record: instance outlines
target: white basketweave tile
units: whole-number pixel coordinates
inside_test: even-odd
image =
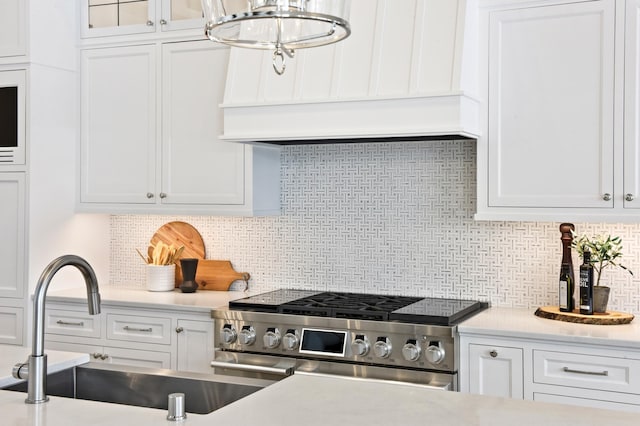
[[[145,287],[145,268],[135,249],[145,249],[155,231],[165,223],[174,220],[184,220],[199,230],[205,242],[207,259],[230,259],[236,270],[251,273],[250,291],[266,291],[279,288],[291,288],[475,299],[489,302],[493,305],[532,308],[556,303],[562,246],[557,223],[473,221],[476,199],[476,154],[475,140],[446,141],[284,146],[281,155],[281,215],[277,217],[242,218],[238,217],[125,215],[111,216],[111,285],[119,287]],[[609,233],[621,236],[625,250],[624,263],[640,275],[640,241],[640,225],[576,224],[577,233]],[[614,310],[640,314],[640,285],[638,279],[620,270],[608,270],[607,278],[614,288],[609,307]],[[233,289],[243,290],[244,282],[234,284]],[[573,257],[577,273],[579,260]]]

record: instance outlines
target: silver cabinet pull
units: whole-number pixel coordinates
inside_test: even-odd
[[[123,329],[127,331],[131,331],[146,332],[152,332],[152,327],[146,328],[141,328],[126,326],[124,326]]]
[[[180,333],[184,331],[184,328],[182,327],[178,327],[175,329],[176,333]]]
[[[563,367],[563,371],[569,373],[600,376],[608,376],[608,371],[599,371],[601,372],[593,371],[577,370],[569,368],[570,367]]]
[[[81,327],[84,326],[84,322],[80,321],[81,322],[72,322],[60,320],[57,320],[56,323],[60,325],[79,326]]]
[[[162,191],[159,195],[161,199],[163,199],[167,197],[167,194],[166,193],[162,193]]]
[[[154,26],[154,22],[150,20],[149,19],[146,23],[146,25],[150,27]]]
[[[489,354],[492,358],[496,358],[498,356],[498,352],[494,349],[490,351]]]
[[[98,359],[101,358],[102,355],[99,353],[94,353],[91,355],[94,359]]]
[[[625,195],[625,200],[629,202],[634,200],[634,198],[633,194],[629,193]]]
[[[146,195],[147,198],[149,199],[154,198],[154,194],[150,192],[149,191]]]
[[[161,25],[166,25],[167,23],[168,22],[164,19],[161,19],[160,22]]]
[[[610,193],[606,193],[602,195],[604,196],[602,197],[604,201],[610,201],[611,199],[611,195]]]
[[[237,364],[221,361],[215,361],[215,360],[210,363],[211,367],[216,368],[223,368],[242,371],[258,372],[288,376],[294,373],[294,367],[275,367],[265,366],[246,364]]]
[[[100,357],[101,360],[105,360],[109,358],[109,355],[107,354],[102,354]]]

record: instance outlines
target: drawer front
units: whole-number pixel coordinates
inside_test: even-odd
[[[154,368],[161,368],[168,369],[172,368],[171,361],[171,354],[167,352],[162,352],[135,350],[108,347],[104,347],[104,354],[105,362],[113,364]]]
[[[101,329],[100,325],[101,315],[91,315],[86,312],[49,309],[45,311],[46,313],[45,328],[45,332],[49,334],[75,336],[82,337],[97,338],[101,338]]]
[[[534,382],[538,383],[599,390],[640,394],[640,360],[559,352],[534,350]]]
[[[598,408],[618,410],[633,412],[640,412],[640,405],[625,403],[614,401],[610,401],[602,399],[597,399],[577,397],[564,395],[559,395],[537,392],[533,392],[533,400],[538,401],[555,403],[559,403],[584,407]]]
[[[149,343],[170,345],[171,341],[171,319],[165,318],[134,316],[113,314],[108,314],[107,319],[107,338],[113,340],[127,341],[143,343]]]

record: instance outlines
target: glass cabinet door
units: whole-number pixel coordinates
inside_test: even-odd
[[[201,0],[84,0],[82,11],[82,37],[90,37],[147,33],[204,27],[204,20],[202,15]]]

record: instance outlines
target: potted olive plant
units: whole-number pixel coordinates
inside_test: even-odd
[[[582,260],[584,251],[590,251],[590,262],[593,267],[595,277],[594,296],[594,312],[601,313],[606,313],[610,289],[608,286],[601,286],[600,282],[604,269],[608,267],[618,267],[633,275],[632,271],[620,263],[619,260],[622,256],[622,242],[620,237],[604,236],[600,235],[590,238],[585,235],[578,237],[574,234],[574,238],[572,242],[572,248],[576,250]]]

